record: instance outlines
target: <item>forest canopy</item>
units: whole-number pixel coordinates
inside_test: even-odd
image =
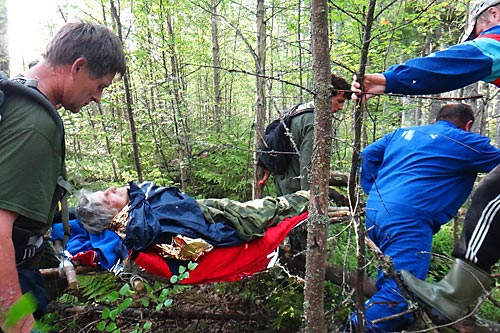
[[[67,20],[78,19],[97,21],[112,27],[121,36],[127,52],[128,78],[110,88],[100,105],[91,105],[79,115],[64,114],[67,134],[69,175],[76,188],[102,183],[123,183],[132,179],[153,179],[162,184],[176,184],[195,196],[246,199],[251,197],[253,165],[254,136],[263,135],[255,129],[256,117],[264,124],[279,117],[279,113],[297,103],[309,101],[314,98],[313,83],[309,1],[264,3],[265,40],[256,36],[257,15],[255,2],[160,1],[104,1],[96,5],[90,1],[75,8],[59,5],[61,17]],[[377,4],[366,72],[376,72],[415,56],[423,55],[455,43],[461,35],[465,21],[465,1],[381,1]],[[330,3],[329,26],[332,72],[349,80],[359,69],[362,25],[366,9],[366,1],[336,1]],[[442,102],[404,97],[381,97],[370,102],[363,130],[363,145],[368,144],[398,126],[427,123]],[[349,171],[350,163],[354,103],[350,102],[334,121],[332,170]],[[479,130],[488,134],[493,124],[485,110],[485,121]],[[257,91],[263,91],[264,100],[256,105]],[[273,188],[266,188],[263,193],[273,193]]]

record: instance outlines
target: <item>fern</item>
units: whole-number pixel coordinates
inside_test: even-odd
[[[113,301],[114,296],[120,288],[120,287],[116,278],[114,274],[105,274],[101,273],[96,275],[78,275],[78,281],[80,285],[80,289],[81,295],[85,298],[90,301],[104,302],[105,301]]]
[[[65,304],[70,305],[82,305],[82,303],[79,299],[79,298],[74,295],[66,293],[62,294],[57,300],[57,303]]]

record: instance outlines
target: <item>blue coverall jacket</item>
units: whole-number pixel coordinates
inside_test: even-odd
[[[363,150],[361,154],[362,161],[361,184],[368,196],[366,208],[366,226],[369,236],[384,254],[391,257],[396,271],[404,269],[411,272],[420,279],[425,279],[429,265],[433,234],[439,230],[440,226],[453,218],[470,193],[478,172],[488,172],[500,163],[500,150],[490,144],[490,139],[481,135],[460,129],[451,122],[441,120],[434,124],[400,129],[386,135]],[[377,282],[377,293],[366,303],[367,330],[375,332],[398,331],[412,320],[410,315],[403,316],[371,325],[371,321],[400,313],[407,309],[407,304],[394,280],[387,277],[380,270]]]

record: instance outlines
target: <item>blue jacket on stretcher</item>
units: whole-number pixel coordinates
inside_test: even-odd
[[[391,66],[384,74],[387,82],[385,93],[396,93],[413,95],[441,93],[461,88],[478,81],[483,81],[494,84],[500,87],[500,24],[484,31],[476,39],[452,46],[447,49],[433,53],[427,56],[410,60],[403,64]]]
[[[140,184],[129,182],[129,197],[130,201],[129,218],[124,243],[129,249],[142,250],[149,248],[152,244],[170,244],[172,240],[178,234],[192,238],[202,238],[212,245],[217,246],[229,246],[240,245],[243,241],[238,236],[235,229],[229,225],[221,222],[207,223],[202,212],[195,199],[175,187],[168,187],[158,186],[151,182],[144,182]]]

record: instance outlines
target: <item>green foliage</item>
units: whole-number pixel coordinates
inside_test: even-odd
[[[141,306],[155,309],[155,311],[159,312],[173,305],[173,296],[189,287],[177,284],[169,285],[155,281],[151,284],[144,282],[144,290],[140,291],[133,290],[128,282],[124,284],[120,278],[110,273],[101,273],[92,275],[78,275],[79,289],[67,292],[58,298],[58,302],[62,304],[81,305],[103,305],[102,311],[100,315],[100,319],[95,325],[95,329],[100,332],[120,332],[119,319],[128,308],[132,307]],[[75,327],[75,322],[65,322],[51,314],[51,316],[44,316],[44,322],[38,326],[45,328],[41,332],[48,332],[61,324],[66,328]],[[178,276],[173,276],[172,280],[177,283],[188,277],[190,271],[197,267],[196,263],[190,262],[186,267],[180,266]],[[136,323],[132,332],[147,332],[152,326],[151,321],[145,321],[140,323]],[[124,273],[123,278],[128,280],[130,273]]]
[[[492,293],[487,301],[486,299],[481,305],[480,309],[479,314],[481,317],[486,319],[497,323],[500,322],[500,310],[498,306],[498,304],[495,304],[489,300],[490,299],[495,300],[499,300],[500,298],[500,288],[497,287]]]
[[[127,19],[122,22],[127,33],[126,41],[132,104],[126,106],[124,86],[116,83],[106,91],[100,106],[91,105],[77,115],[63,115],[67,134],[69,175],[76,188],[87,187],[94,183],[122,183],[137,179],[136,161],[133,157],[131,139],[135,134],[143,178],[164,185],[180,184],[180,163],[188,169],[187,193],[205,197],[229,197],[233,199],[247,199],[251,190],[252,172],[253,134],[250,127],[254,117],[255,101],[255,59],[256,45],[253,8],[226,1],[218,2],[218,38],[222,68],[219,67],[222,115],[214,115],[214,69],[212,65],[211,11],[206,1],[149,2],[144,1],[120,3]],[[464,16],[464,4],[446,1],[431,2],[419,0],[377,4],[377,19],[370,44],[369,71],[381,71],[393,63],[397,63],[419,54],[428,53],[429,45],[442,47],[442,40],[455,40]],[[266,82],[267,108],[270,115],[297,102],[313,99],[312,66],[309,7],[308,2],[286,4],[275,0],[267,5],[265,15],[269,21],[267,25]],[[360,50],[360,23],[365,20],[366,1],[330,1],[331,56],[334,72],[349,79],[358,69]],[[370,106],[367,121],[366,144],[401,124],[401,111],[414,107],[406,101],[391,99],[374,99]],[[349,170],[352,151],[352,116],[346,107],[341,131],[336,133],[335,169]],[[201,159],[196,154],[205,148],[215,153],[209,158]],[[136,132],[131,134],[129,115],[134,117]],[[94,12],[82,5],[81,12]]]
[[[192,179],[191,179],[188,192],[199,197],[206,198],[230,198],[235,200],[246,201],[252,196],[250,192],[252,177],[252,171],[251,167],[252,155],[250,152],[249,147],[251,140],[249,127],[242,122],[237,123],[225,123],[220,133],[206,133],[203,141],[193,147],[201,153],[191,161]]]
[[[279,267],[276,267],[253,278],[244,280],[236,283],[221,283],[217,284],[216,293],[221,294],[230,294],[240,298],[239,303],[243,303],[249,310],[249,312],[256,314],[262,313],[263,319],[269,322],[267,330],[275,332],[298,332],[303,324],[304,281],[302,277],[293,275]],[[325,286],[324,302],[326,311],[330,312],[334,311],[339,317],[342,314],[348,314],[351,309],[347,306],[336,308],[341,300],[347,298],[340,287],[326,281]],[[339,322],[346,318],[342,317]]]
[[[35,297],[29,292],[22,295],[10,308],[6,315],[4,320],[4,324],[5,328],[9,328],[14,326],[17,323],[23,318],[27,316],[31,315],[36,311],[37,307],[37,303]]]
[[[105,307],[101,314],[102,320],[98,323],[97,327],[99,331],[116,332],[120,332],[116,323],[117,316],[119,315],[132,304],[133,300],[131,297],[125,297],[127,295],[134,294],[136,293],[131,291],[127,283],[125,286],[120,289],[119,294],[125,298],[120,302],[119,302],[117,307],[110,309],[109,307]],[[126,285],[129,288],[124,288]],[[113,302],[117,300],[115,298]]]
[[[199,264],[190,261],[187,267],[183,266],[179,266],[179,275],[173,275],[170,279],[170,283],[175,284],[185,279],[189,278],[189,271],[191,271],[195,269],[198,265]]]
[[[347,224],[342,223],[330,224],[328,238],[330,240],[327,244],[328,248],[328,262],[338,265],[344,266],[347,270],[355,270],[357,266],[357,256],[356,233],[354,229],[354,223],[349,223]],[[365,272],[366,276],[376,277],[378,267],[376,261],[374,264],[366,267]],[[369,262],[374,260],[373,252],[368,249],[367,248],[365,261]],[[364,223],[363,219],[361,222]]]
[[[102,273],[104,274],[92,275],[78,275],[77,278],[80,288],[79,288],[82,298],[86,300],[100,302],[107,302],[111,303],[116,301],[119,296],[118,290],[119,288],[118,281],[114,275],[110,273]]]
[[[448,271],[451,263],[453,259],[450,256],[454,246],[453,233],[453,222],[448,222],[447,224],[443,225],[440,231],[434,235],[433,240],[431,263],[428,275],[428,279],[436,281],[440,280]]]
[[[254,3],[223,1],[218,2],[218,17],[212,17],[208,2],[202,0],[156,1],[120,1],[120,13],[127,55],[129,96],[125,94],[124,80],[107,89],[100,105],[90,105],[78,115],[63,114],[67,137],[67,162],[70,178],[76,188],[87,187],[97,189],[138,179],[137,162],[141,165],[143,178],[164,185],[180,185],[181,164],[187,173],[186,190],[190,195],[207,198],[225,197],[245,201],[250,198],[252,179],[253,134],[257,49]],[[393,64],[443,48],[457,41],[464,22],[465,2],[405,0],[401,1],[378,1],[369,50],[367,72],[380,72]],[[266,20],[265,99],[268,116],[297,102],[312,99],[314,90],[311,46],[309,1],[290,2],[272,1],[266,3]],[[129,297],[137,297],[140,304],[161,310],[171,305],[173,295],[180,287],[147,286],[148,294],[141,297],[109,276],[102,279],[93,277],[81,282],[82,290],[75,294],[64,295],[58,300],[67,304],[105,304],[110,307],[98,328],[102,330],[117,330],[113,319],[129,305]],[[332,71],[348,79],[359,70],[362,32],[367,6],[364,0],[330,1],[329,21]],[[362,146],[367,145],[397,127],[428,122],[428,104],[418,100],[385,96],[369,100],[364,119]],[[276,329],[296,328],[301,324],[302,286],[281,276],[273,281],[253,281],[248,283],[248,289],[236,289],[249,301],[258,300],[279,318],[275,324]],[[336,115],[332,166],[334,170],[347,171],[351,168],[353,129],[353,103],[348,103],[344,112]],[[329,261],[352,268],[356,266],[355,236],[351,226],[337,225],[330,230]],[[451,237],[446,227],[435,237],[433,253],[450,254]],[[217,19],[221,67],[213,68],[211,24],[213,18]],[[221,114],[215,115],[214,77],[216,68],[221,78]],[[85,13],[96,13],[96,1],[78,5],[77,18],[95,21],[97,17],[87,17]],[[430,276],[436,280],[447,272],[446,260],[432,260]],[[344,295],[328,285],[329,303],[343,304]],[[171,280],[176,283],[189,275],[189,267]],[[134,328],[137,333],[147,330],[152,324],[147,322]],[[366,271],[372,277],[376,271],[376,263],[370,263]],[[102,12],[104,17],[110,17],[106,0]],[[138,151],[138,161],[133,157],[133,143]],[[266,191],[275,194],[271,183]],[[136,128],[133,134],[131,129],[132,117]],[[207,156],[198,155],[203,150],[209,151]]]
[[[438,233],[433,236],[433,247],[432,251],[433,255],[430,266],[427,281],[440,281],[448,272],[452,262],[454,259],[450,256],[452,252],[454,245],[453,235],[454,231],[454,226],[452,222],[445,224]],[[481,317],[498,323],[500,319],[500,308],[495,304],[487,300],[481,304],[479,313]],[[500,289],[497,288],[489,298],[497,300],[500,296]]]
[[[58,303],[62,304],[73,305],[77,305],[81,304],[81,303],[80,299],[76,296],[71,294],[66,293],[58,297]]]
[[[137,323],[134,328],[130,333],[138,333],[147,332],[152,328],[153,324],[152,322],[148,321],[145,322],[145,323],[141,325],[142,324]]]
[[[54,332],[58,332],[60,327],[58,323],[57,322],[58,318],[58,314],[54,313],[46,313],[41,319],[36,322],[35,332],[45,332],[49,333]],[[70,330],[70,331],[74,329],[75,325],[75,321],[73,320],[68,323],[68,321],[65,326]]]
[[[248,302],[248,308],[254,311],[260,311],[268,318],[274,318],[269,328],[276,332],[295,332],[302,325],[303,303],[303,281],[295,278],[286,276],[280,269],[274,269],[264,273],[260,274],[259,277],[245,280],[237,283],[223,283],[217,284],[217,292],[223,294],[230,293],[242,298],[241,302]]]

